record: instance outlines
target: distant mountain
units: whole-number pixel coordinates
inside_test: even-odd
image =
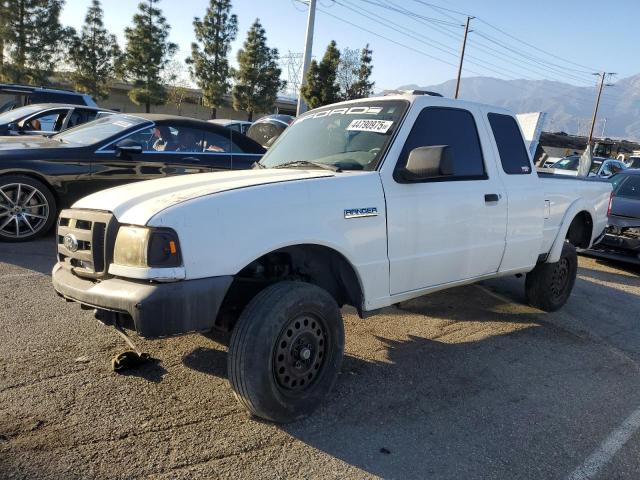
[[[581,87],[559,82],[543,80],[504,80],[488,77],[471,77],[462,79],[460,91],[461,99],[502,106],[516,113],[536,111],[547,111],[547,118],[544,127],[544,131],[562,131],[572,134],[587,135],[589,128],[596,96],[596,87]],[[640,74],[615,81],[615,86],[604,89],[594,135],[600,136],[604,125],[606,136],[614,138],[625,138],[633,140],[640,140]],[[455,81],[451,80],[441,84],[429,86],[403,85],[398,89],[415,89],[435,91],[447,97],[454,97]]]

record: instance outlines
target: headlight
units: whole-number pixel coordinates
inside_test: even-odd
[[[152,229],[144,227],[126,226],[121,226],[116,237],[114,252],[114,264],[133,267],[177,267],[181,265],[181,258],[177,234],[171,229]]]

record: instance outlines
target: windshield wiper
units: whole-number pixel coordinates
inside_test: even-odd
[[[272,168],[281,168],[302,166],[309,165],[317,167],[322,169],[329,170],[335,172],[342,172],[341,168],[335,165],[325,164],[318,162],[306,161],[300,160],[298,161],[293,161],[278,165]]]

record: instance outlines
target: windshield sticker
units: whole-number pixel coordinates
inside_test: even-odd
[[[335,115],[376,115],[381,113],[383,107],[354,106],[356,107],[348,107],[338,108],[330,110],[326,110],[310,114],[297,118],[295,122],[296,124],[312,118],[318,118],[331,117]]]
[[[124,128],[127,128],[131,126],[132,124],[132,123],[120,120],[113,122],[113,126],[114,125]]]
[[[387,132],[394,122],[389,120],[383,120],[355,119],[347,126],[346,131],[357,131],[370,132],[381,133],[383,134]]]

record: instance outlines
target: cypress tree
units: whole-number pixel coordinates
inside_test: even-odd
[[[236,38],[238,26],[237,16],[231,13],[231,0],[211,0],[203,19],[196,17],[193,22],[196,40],[191,46],[192,54],[186,61],[190,68],[191,75],[203,92],[203,104],[211,109],[211,118],[216,118],[217,108],[222,106],[224,96],[230,91],[230,69],[227,56],[230,50],[231,42]]]
[[[145,110],[148,114],[151,105],[160,105],[166,103],[166,91],[162,83],[162,73],[165,67],[177,50],[177,45],[168,41],[170,27],[160,9],[156,6],[160,0],[145,0],[138,5],[139,12],[133,16],[133,26],[125,29],[127,44],[121,68],[133,82],[133,87],[129,94],[130,99],[137,105],[145,104]]]
[[[314,60],[311,63],[307,76],[305,85],[302,87],[301,92],[309,108],[315,108],[337,102],[341,100],[340,90],[340,86],[337,80],[337,73],[340,63],[340,52],[337,48],[335,41],[331,41],[328,46],[322,59],[319,63]]]
[[[109,92],[109,81],[114,75],[116,63],[121,54],[115,35],[111,34],[104,28],[103,19],[103,12],[99,0],[94,0],[88,10],[80,35],[74,35],[71,44],[69,55],[70,62],[74,69],[71,77],[77,90],[91,94],[95,99],[102,99],[107,97]]]
[[[274,108],[278,91],[286,86],[286,82],[280,80],[281,70],[278,66],[278,50],[267,47],[265,31],[257,18],[248,32],[247,37],[237,56],[238,64],[238,69],[235,75],[236,83],[232,90],[233,106],[235,110],[242,110],[248,113],[248,121],[251,121],[255,112],[268,112]]]
[[[373,69],[372,62],[372,50],[369,49],[369,43],[361,50],[360,63],[357,73],[358,73],[358,79],[352,86],[348,94],[349,99],[364,98],[370,96],[373,92],[373,87],[376,82],[370,82],[369,79]]]
[[[59,21],[59,15],[65,0],[2,0],[2,19],[0,23],[0,33],[4,50],[0,75],[2,80],[17,83],[46,84],[56,64],[61,58],[63,38],[70,32],[62,27]]]
[[[351,49],[347,47],[341,50],[340,61],[337,73],[337,81],[340,87],[340,97],[345,100],[350,100],[350,93],[354,85],[358,79],[358,71],[360,63],[360,51],[357,49]]]

